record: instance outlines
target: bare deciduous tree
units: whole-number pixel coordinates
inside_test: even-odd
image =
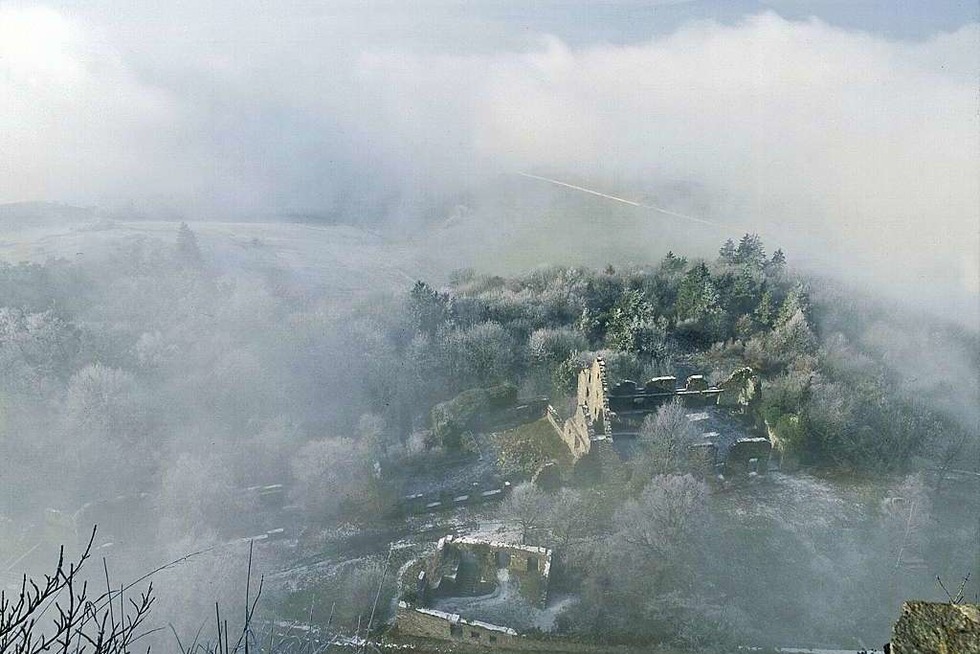
[[[684,470],[687,460],[688,447],[696,440],[698,434],[687,417],[685,408],[675,400],[660,407],[656,414],[645,419],[641,427],[639,437],[641,443],[645,446],[647,462],[654,475],[662,475]]]
[[[707,512],[706,506],[707,486],[690,475],[667,475],[654,477],[638,498],[627,501],[615,518],[619,537],[628,544],[644,553],[645,557],[667,562],[671,565],[684,557],[680,555],[697,541],[706,526]]]
[[[363,449],[355,440],[347,438],[335,438],[314,441],[301,448],[291,462],[296,485],[293,490],[295,500],[312,514],[322,517],[337,516],[345,500],[362,492],[370,477],[366,467]]]
[[[505,521],[519,528],[522,544],[526,544],[529,538],[545,519],[548,509],[548,499],[545,493],[531,482],[525,482],[514,487],[510,494],[501,505],[500,514]]]
[[[0,654],[35,654],[43,652],[110,654],[126,654],[134,650],[135,643],[147,633],[142,627],[154,602],[152,584],[146,591],[127,601],[122,590],[111,590],[106,571],[106,592],[92,598],[88,583],[81,578],[80,569],[89,560],[95,533],[94,528],[88,544],[76,562],[66,562],[62,547],[54,572],[40,581],[23,576],[20,589],[14,593],[0,590]]]

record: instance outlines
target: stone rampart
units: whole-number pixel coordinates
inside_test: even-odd
[[[535,546],[514,544],[448,535],[438,541],[436,550],[427,567],[428,592],[445,595],[467,592],[458,581],[462,566],[469,560],[471,578],[468,585],[481,593],[492,592],[497,582],[496,570],[505,568],[515,575],[519,581],[521,594],[534,604],[544,605],[547,600],[553,555],[551,549]]]
[[[415,607],[405,602],[399,602],[393,632],[387,637],[402,642],[417,639],[442,642],[437,651],[459,651],[472,652],[503,650],[515,651],[569,653],[610,652],[626,652],[624,647],[604,647],[575,642],[556,637],[522,635],[510,628],[475,620],[468,620],[457,614]]]
[[[752,474],[763,474],[767,472],[772,449],[772,445],[767,438],[740,438],[730,448],[725,463],[725,476]]]

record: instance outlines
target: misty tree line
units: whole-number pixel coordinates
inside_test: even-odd
[[[509,279],[465,270],[454,273],[445,289],[419,281],[402,297],[380,296],[342,306],[295,284],[278,271],[221,271],[198,246],[193,232],[183,225],[172,242],[135,238],[101,261],[0,265],[0,349],[3,451],[20,494],[6,498],[8,514],[29,496],[59,507],[140,489],[158,490],[159,501],[175,508],[168,529],[186,532],[238,501],[236,487],[289,480],[302,489],[294,497],[316,515],[335,515],[358,505],[381,506],[386,498],[371,472],[376,461],[387,465],[436,445],[428,432],[431,407],[468,389],[516,383],[522,396],[549,395],[557,402],[571,392],[577,369],[598,351],[605,355],[614,375],[639,380],[684,369],[708,372],[716,381],[739,365],[752,365],[766,380],[762,418],[804,465],[901,470],[915,455],[956,456],[967,442],[961,420],[906,392],[887,347],[867,337],[889,321],[869,321],[866,307],[850,306],[832,291],[789,270],[780,249],[770,256],[756,235],[725,243],[715,261],[689,261],[670,252],[658,265],[599,269],[546,267]],[[36,482],[47,475],[67,482],[56,486]]]
[[[714,262],[689,262],[670,253],[658,266],[603,270],[552,268],[509,279],[458,272],[445,290],[418,283],[409,296],[408,354],[424,365],[432,396],[421,407],[473,386],[516,380],[523,395],[550,394],[554,403],[572,393],[576,372],[597,352],[603,352],[615,377],[638,379],[685,370],[708,372],[716,382],[738,366],[749,364],[765,378],[763,405],[756,419],[779,437],[789,459],[826,469],[870,473],[909,471],[918,455],[937,462],[950,453],[967,462],[969,410],[958,414],[938,401],[946,386],[941,375],[914,385],[913,360],[901,351],[922,337],[920,329],[868,301],[863,306],[830,283],[805,278],[788,270],[782,251],[768,257],[759,238],[748,234],[737,244],[725,243]],[[681,407],[669,403],[642,425],[637,456],[602,484],[546,493],[527,483],[516,487],[499,512],[527,541],[556,547],[562,589],[581,598],[559,616],[560,630],[597,642],[662,643],[710,651],[739,642],[844,642],[887,631],[902,598],[921,591],[922,576],[908,573],[901,564],[908,551],[942,553],[933,560],[955,561],[965,569],[970,562],[954,553],[966,535],[956,515],[943,515],[940,529],[921,476],[887,482],[861,501],[867,511],[860,527],[835,535],[831,525],[803,534],[779,520],[716,507],[705,484],[692,475],[687,446],[699,439]],[[948,339],[937,351],[973,352],[971,337],[954,328],[933,326],[933,336]],[[874,503],[889,494],[903,499],[902,508],[881,509]],[[898,338],[881,339],[882,326],[911,332]],[[969,398],[971,378],[965,374],[963,391],[953,395]]]
[[[101,260],[86,263],[55,260],[42,264],[0,264],[0,445],[11,492],[4,494],[0,513],[16,515],[50,506],[73,512],[88,502],[150,491],[161,517],[160,532],[172,539],[221,526],[220,516],[248,501],[239,491],[246,486],[296,480],[297,487],[316,486],[325,478],[358,495],[376,457],[369,451],[379,429],[361,387],[361,348],[353,348],[345,317],[319,298],[306,296],[273,273],[219,272],[201,251],[191,230],[183,225],[173,242],[135,238]],[[298,494],[312,512],[331,513],[346,495]],[[331,473],[310,466],[332,460]]]
[[[780,440],[788,456],[804,465],[869,470],[902,470],[919,454],[939,458],[967,442],[969,420],[958,420],[903,384],[903,366],[887,358],[897,344],[870,343],[865,336],[881,326],[866,318],[875,303],[863,307],[840,301],[843,294],[829,282],[810,280],[787,269],[786,257],[780,249],[768,257],[760,237],[748,233],[737,243],[726,241],[714,262],[690,261],[670,253],[658,265],[598,271],[580,268],[542,268],[512,279],[458,271],[443,291],[419,281],[408,295],[405,322],[390,332],[395,355],[411,376],[406,406],[414,407],[414,428],[424,427],[425,408],[468,388],[507,382],[519,382],[522,395],[546,394],[558,401],[572,393],[576,372],[597,352],[603,352],[615,376],[641,380],[679,370],[708,371],[716,382],[739,366],[750,365],[767,380],[760,418]],[[944,326],[942,334],[965,352],[971,352],[971,337]]]
[[[724,245],[714,261],[689,261],[671,253],[655,266],[588,268],[546,267],[510,279],[458,270],[443,289],[420,281],[400,296],[381,295],[344,304],[297,284],[280,270],[225,270],[199,247],[192,231],[182,226],[172,240],[132,239],[102,260],[0,265],[0,443],[6,489],[0,515],[35,518],[48,506],[71,513],[87,502],[146,491],[153,505],[145,540],[175,557],[221,539],[229,516],[254,509],[242,487],[286,481],[312,529],[342,520],[383,521],[394,507],[384,472],[444,446],[428,433],[431,407],[468,389],[515,383],[523,396],[550,395],[555,403],[571,392],[576,370],[598,351],[604,354],[615,376],[639,380],[680,370],[705,371],[717,381],[737,366],[750,364],[766,378],[762,416],[805,464],[836,468],[903,469],[919,454],[954,463],[973,445],[963,427],[973,416],[955,392],[977,365],[972,338],[939,323],[923,327],[831,286],[793,273],[780,251],[770,256],[755,235]],[[587,637],[640,641],[650,637],[691,644],[723,636],[731,625],[758,626],[746,610],[723,597],[758,582],[750,572],[768,564],[753,553],[777,550],[800,576],[819,586],[827,578],[826,559],[804,554],[811,545],[799,534],[718,523],[692,502],[705,492],[678,456],[685,423],[669,405],[644,426],[635,469],[621,488],[571,489],[547,497],[521,486],[501,512],[533,540],[562,550],[567,584],[584,598],[565,618],[565,628]],[[185,575],[181,595],[209,598],[214,576],[231,578],[241,561],[211,556],[206,565],[215,575]],[[660,544],[643,525],[659,525],[678,508],[694,522],[677,525],[677,538]],[[848,570],[886,572],[848,550]],[[883,540],[873,546],[888,549],[903,526],[900,513]],[[703,545],[716,541],[742,544],[724,556]],[[656,580],[658,592],[637,603],[643,580]],[[195,615],[209,606],[188,609],[186,602],[172,609]],[[706,575],[714,589],[692,583],[695,575]],[[350,588],[372,585],[352,572]],[[839,600],[841,626],[852,604]],[[688,563],[664,568],[667,554]],[[787,599],[782,596],[766,609],[776,613]],[[866,602],[871,581],[854,596]],[[935,345],[923,359],[920,342]],[[4,528],[0,545],[17,532]]]
[[[936,572],[963,575],[975,565],[974,555],[961,546],[975,535],[966,511],[930,486],[921,474],[882,477],[871,483],[834,486],[814,478],[786,479],[778,487],[750,484],[731,493],[708,488],[686,448],[702,439],[680,402],[667,403],[642,423],[635,454],[629,461],[611,460],[601,479],[547,491],[529,482],[517,485],[497,513],[525,541],[555,548],[553,593],[570,593],[578,598],[558,615],[558,631],[591,642],[678,647],[685,651],[736,651],[746,643],[775,645],[837,643],[843,646],[868,647],[889,632],[897,608],[908,598],[934,595]],[[829,505],[819,500],[820,493],[835,495],[841,503]]]
[[[866,648],[890,629],[897,608],[907,598],[932,595],[935,571],[968,571],[974,562],[962,545],[973,537],[973,527],[955,505],[932,507],[943,501],[919,474],[884,478],[874,483],[835,488],[812,478],[800,482],[806,490],[797,495],[790,480],[775,488],[765,485],[744,487],[734,492],[714,492],[695,470],[686,448],[701,439],[679,403],[668,403],[643,423],[638,439],[638,451],[630,461],[612,463],[601,480],[548,491],[528,482],[517,485],[497,513],[524,541],[555,548],[552,593],[577,596],[558,616],[558,631],[586,641],[642,645],[659,644],[695,651],[736,651],[744,643],[776,645],[834,643]],[[843,504],[829,506],[816,499],[822,491],[837,495]]]
[[[279,524],[249,527],[258,500],[245,487],[283,482],[310,530],[329,529],[340,519],[374,522],[386,518],[389,496],[373,474],[386,427],[377,407],[384,405],[364,391],[371,376],[370,322],[325,296],[297,286],[280,270],[223,269],[185,225],[171,239],[135,238],[121,243],[102,259],[0,265],[0,453],[4,493],[0,495],[0,550],[4,559],[26,570],[45,565],[62,542],[70,548],[98,522],[98,543],[115,542],[114,574],[134,579],[158,562],[204,552],[170,571],[157,593],[153,619],[195,631],[194,617],[213,611],[213,600],[237,601],[243,551],[222,544]]]

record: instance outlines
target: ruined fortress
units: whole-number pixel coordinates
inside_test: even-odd
[[[594,447],[612,443],[616,438],[637,436],[644,419],[655,412],[665,403],[677,399],[689,407],[726,406],[737,414],[746,414],[761,397],[761,381],[750,368],[740,368],[718,386],[711,386],[702,375],[689,375],[681,386],[675,376],[656,377],[641,385],[628,379],[610,383],[605,362],[602,357],[598,357],[578,373],[576,403],[572,416],[563,419],[556,409],[548,405],[547,418],[576,461],[588,455]],[[771,444],[767,438],[742,438],[733,444],[727,453],[731,470],[763,472],[771,451]],[[713,466],[716,455],[713,443],[702,443],[694,446],[700,450],[697,455]]]
[[[543,606],[547,600],[552,560],[552,550],[543,547],[513,544],[448,535],[439,540],[435,552],[418,578],[417,595],[424,603],[440,596],[476,596],[490,594],[497,588],[499,571],[504,570],[517,579],[521,594],[533,605]]]
[[[509,649],[552,650],[555,644],[528,638],[512,628],[433,608],[441,599],[467,597],[491,597],[502,584],[515,583],[526,610],[544,607],[547,603],[553,556],[552,550],[544,547],[500,542],[476,538],[447,535],[439,540],[435,549],[415,578],[415,588],[408,601],[404,595],[398,605],[394,632],[400,637],[435,639],[473,646]],[[508,597],[505,593],[498,601],[506,604],[519,600],[515,597]]]

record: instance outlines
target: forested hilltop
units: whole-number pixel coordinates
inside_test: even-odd
[[[341,303],[290,278],[286,269],[222,267],[200,248],[193,232],[184,225],[173,242],[139,237],[98,261],[0,265],[0,349],[2,353],[3,447],[9,475],[32,498],[39,463],[70,481],[61,490],[43,486],[41,496],[54,505],[161,483],[180,494],[179,476],[195,474],[187,457],[203,433],[213,445],[205,457],[219,473],[207,483],[230,485],[302,475],[289,458],[302,447],[328,449],[324,435],[351,440],[336,453],[368,464],[436,445],[427,433],[432,406],[471,388],[513,383],[521,396],[568,394],[577,369],[593,353],[603,351],[615,377],[640,380],[681,370],[704,372],[715,382],[739,366],[749,365],[764,378],[762,417],[801,465],[862,471],[906,470],[918,455],[938,466],[969,465],[979,347],[976,334],[892,308],[823,280],[809,279],[793,271],[781,249],[769,255],[755,234],[724,243],[714,261],[692,260],[670,253],[657,264],[587,269],[545,266],[512,279],[459,270],[443,286],[419,281],[402,295],[368,294],[367,299]],[[21,504],[15,492],[5,498],[9,512]]]
[[[517,381],[524,396],[542,393],[558,396],[572,392],[575,375],[591,352],[603,351],[615,377],[641,380],[685,370],[710,373],[711,381],[719,381],[737,367],[748,365],[765,378],[762,416],[787,450],[783,453],[804,465],[872,472],[907,469],[915,456],[926,456],[944,464],[965,454],[971,411],[967,399],[973,386],[968,367],[977,361],[976,336],[951,326],[931,325],[924,327],[867,297],[855,297],[829,281],[809,279],[791,270],[781,249],[768,256],[758,235],[745,234],[737,245],[729,239],[713,261],[692,260],[670,253],[657,265],[604,269],[544,268],[510,279],[461,271],[452,275],[448,289],[438,291],[422,281],[415,285],[407,301],[407,323],[395,337],[426,393],[423,405],[468,387]],[[973,362],[942,357],[946,349],[973,354]],[[937,343],[937,353],[913,351],[925,342]]]
[[[307,619],[310,593],[338,630],[354,631],[381,587],[386,601],[395,595],[382,573],[385,555],[364,545],[415,537],[423,549],[436,531],[460,528],[461,522],[414,523],[401,504],[404,478],[454,475],[452,466],[485,466],[490,453],[464,438],[442,438],[432,424],[433,408],[477,389],[528,399],[547,396],[556,406],[571,393],[578,368],[601,353],[615,379],[703,373],[714,383],[749,365],[764,381],[755,428],[779,438],[783,456],[811,475],[737,494],[716,494],[680,469],[651,472],[643,455],[625,465],[629,484],[571,488],[543,497],[515,476],[513,500],[457,519],[520,524],[530,539],[557,550],[565,576],[556,589],[576,597],[557,618],[558,630],[584,640],[643,643],[749,642],[826,642],[888,627],[904,594],[931,587],[936,573],[956,581],[969,570],[968,525],[951,502],[929,502],[957,470],[975,471],[978,335],[793,271],[792,262],[751,234],[725,243],[710,261],[670,254],[654,264],[595,268],[546,266],[509,279],[462,269],[439,281],[398,281],[401,292],[332,293],[329,278],[312,285],[291,274],[290,264],[270,265],[259,240],[234,245],[247,253],[233,264],[185,224],[165,238],[121,238],[106,257],[0,265],[0,451],[5,491],[0,498],[0,558],[27,570],[44,570],[58,544],[75,542],[100,523],[96,546],[109,553],[118,577],[133,579],[160,563],[194,552],[209,553],[163,573],[155,613],[194,633],[186,618],[211,612],[215,598],[236,600],[243,556],[229,544],[285,526],[289,538],[256,551],[256,564],[280,570],[279,587],[266,590],[271,609]],[[636,525],[656,524],[664,507],[681,507],[690,520],[658,550],[635,548]],[[793,522],[824,497],[838,503],[839,479],[851,504],[822,513],[816,527]],[[894,573],[912,541],[926,566],[914,575]],[[880,508],[892,496],[917,498],[915,515]],[[268,510],[257,488],[285,494],[285,509]],[[930,569],[929,548],[951,569]],[[767,617],[781,611],[784,626],[775,631]],[[322,579],[309,572],[326,561],[332,566]],[[650,428],[670,428],[668,410]],[[623,580],[622,565],[645,571]]]

